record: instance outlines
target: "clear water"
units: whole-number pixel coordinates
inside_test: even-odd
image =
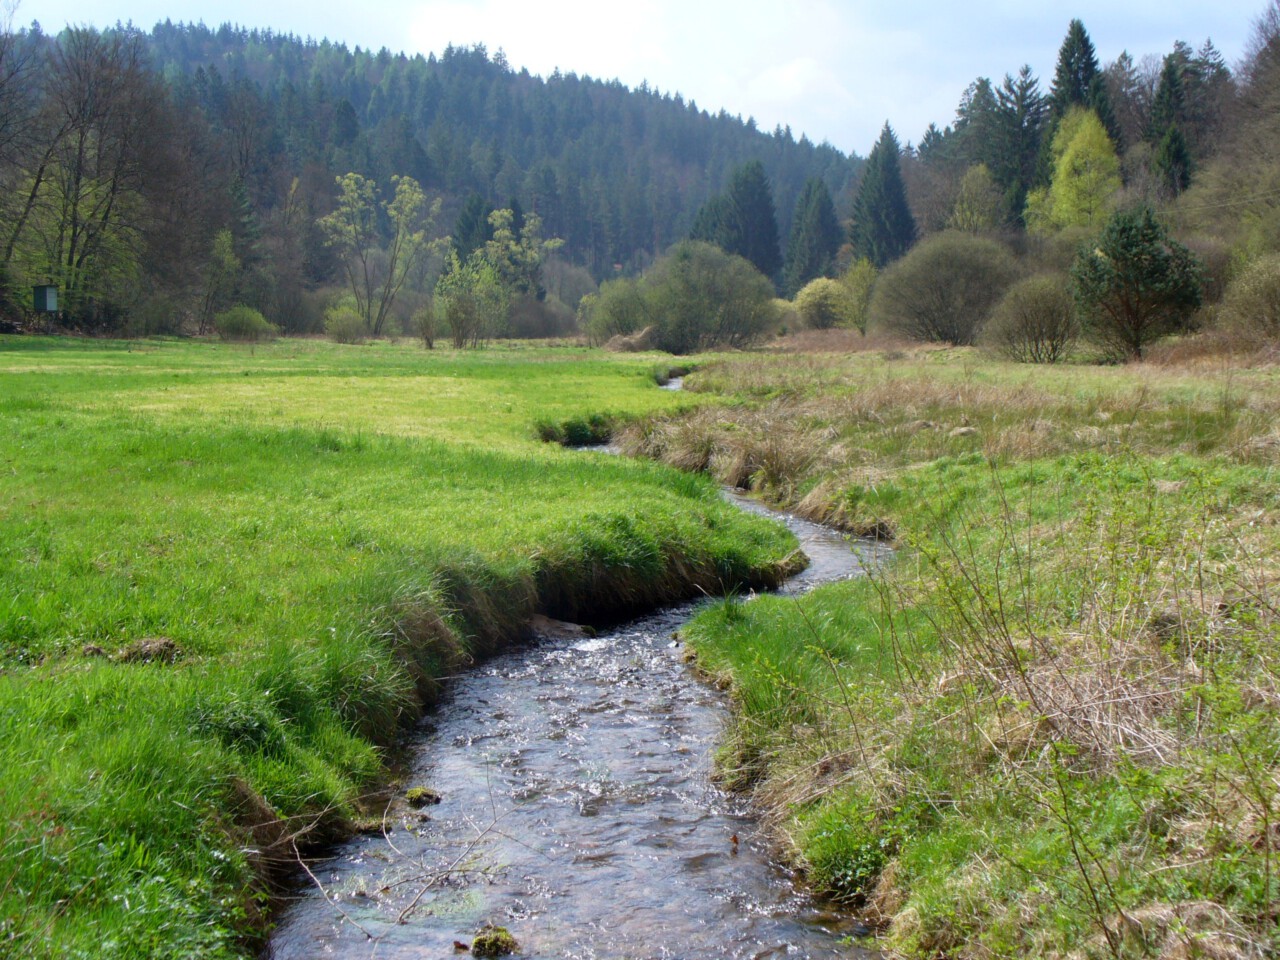
[[[451,958],[488,921],[508,928],[521,944],[519,956],[643,960],[651,958],[809,958],[873,956],[847,942],[856,925],[848,916],[805,894],[776,862],[741,799],[718,789],[712,781],[712,752],[728,715],[723,695],[694,678],[673,635],[694,609],[684,605],[587,638],[548,640],[489,661],[455,682],[446,701],[423,726],[409,780],[438,792],[441,803],[413,811],[400,799],[387,812],[388,836],[361,836],[311,867],[329,899],[309,883],[283,913],[267,954],[275,960],[324,957]],[[786,517],[813,562],[784,589],[793,591],[856,574],[874,549],[804,521]]]

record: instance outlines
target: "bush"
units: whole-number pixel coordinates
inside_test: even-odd
[[[854,306],[847,288],[837,281],[826,278],[818,278],[811,281],[796,294],[795,307],[804,324],[812,329],[826,329],[852,325]]]
[[[929,237],[884,271],[876,282],[871,307],[872,317],[889,330],[921,341],[963,345],[973,344],[990,311],[1017,276],[1017,265],[1009,250],[994,240],[948,231]]]
[[[332,341],[342,344],[360,344],[366,341],[368,333],[364,320],[355,309],[345,304],[338,304],[330,307],[325,311],[325,332]]]
[[[1224,324],[1245,334],[1267,339],[1280,338],[1280,253],[1253,260],[1227,287],[1223,301],[1221,315]]]
[[[676,245],[639,280],[619,279],[604,283],[598,294],[585,297],[580,306],[586,331],[594,342],[600,343],[616,336],[628,337],[652,328],[653,347],[677,354],[721,346],[746,346],[776,326],[778,319],[772,283],[745,260],[704,242],[686,241]]]
[[[1061,277],[1043,274],[1024,279],[1011,287],[992,313],[983,331],[983,340],[987,346],[1009,359],[1019,362],[1040,363],[1054,363],[1062,360],[1079,334],[1079,326],[1074,301]]]
[[[221,339],[231,341],[253,342],[275,339],[279,332],[278,327],[266,320],[259,311],[244,305],[237,305],[215,315],[214,320],[214,327]]]
[[[715,246],[697,241],[685,241],[672,248],[641,281],[644,297],[655,326],[655,345],[660,349],[679,354],[722,346],[741,347],[754,342],[776,323],[774,305],[775,293],[772,283],[744,258],[727,253]]]

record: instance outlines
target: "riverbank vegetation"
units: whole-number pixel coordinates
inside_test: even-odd
[[[652,358],[611,359],[576,348],[496,349],[469,355],[387,344],[356,348],[299,340],[242,346],[212,342],[84,341],[23,337],[0,340],[0,775],[0,953],[30,957],[242,956],[264,928],[268,885],[305,847],[342,833],[386,776],[387,749],[433,696],[440,679],[516,636],[535,611],[565,618],[620,615],[680,596],[776,581],[794,544],[784,533],[721,502],[713,482],[655,465],[566,450],[537,440],[534,422],[573,423],[603,409],[621,419],[690,402],[656,386]]]
[[[702,668],[731,686],[739,714],[719,760],[724,779],[758,799],[782,843],[816,886],[862,909],[893,956],[1265,957],[1276,951],[1280,776],[1280,622],[1275,609],[1280,382],[1267,358],[1148,362],[1122,367],[1033,367],[997,361],[975,350],[890,347],[852,354],[788,354],[724,360],[690,375],[685,386],[730,402],[632,425],[621,438],[624,448],[751,489],[779,504],[860,534],[893,538],[895,558],[865,580],[822,588],[799,600],[767,597],[719,604],[700,615],[685,634]]]

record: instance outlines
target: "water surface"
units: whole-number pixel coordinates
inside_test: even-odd
[[[520,956],[621,960],[668,958],[813,958],[873,956],[847,943],[856,926],[847,916],[803,892],[774,860],[742,799],[719,790],[712,781],[712,752],[728,715],[723,695],[694,678],[673,635],[694,609],[687,604],[590,636],[551,639],[492,659],[454,682],[445,703],[423,724],[409,781],[437,792],[441,802],[415,810],[399,799],[387,813],[388,835],[361,836],[311,867],[330,899],[310,884],[284,912],[267,954],[275,960],[327,957],[427,958],[460,956],[454,941],[467,944],[487,921],[507,927],[521,944]],[[874,548],[805,521],[785,517],[813,561],[783,589],[794,591],[855,574]],[[769,512],[752,501],[729,495],[747,509]]]

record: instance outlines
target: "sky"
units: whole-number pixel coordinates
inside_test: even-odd
[[[915,0],[636,0],[378,0],[362,3],[308,0],[18,0],[10,20],[17,27],[36,21],[49,33],[70,24],[102,27],[125,21],[148,29],[158,21],[232,23],[369,48],[427,54],[454,45],[485,44],[491,55],[502,49],[511,65],[546,77],[556,69],[680,94],[708,110],[754,118],[761,129],[789,126],[794,134],[866,156],[887,120],[903,142],[917,142],[929,123],[949,124],[964,89],[979,75],[999,80],[1028,63],[1047,91],[1061,41],[1073,16],[1083,20],[1104,65],[1125,50],[1136,58],[1167,53],[1179,38],[1197,47],[1209,37],[1233,68],[1244,52],[1254,19],[1274,0],[1080,0],[1074,3],[998,0],[969,4]]]

